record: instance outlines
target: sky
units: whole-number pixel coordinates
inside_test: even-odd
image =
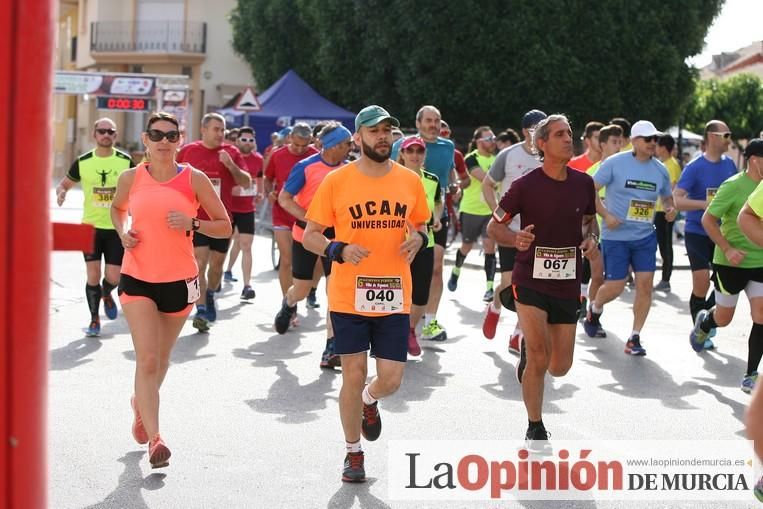
[[[754,41],[763,40],[763,0],[726,0],[718,16],[709,30],[705,42],[705,46],[700,54],[686,60],[699,69],[710,63],[714,54],[733,51],[748,45]]]

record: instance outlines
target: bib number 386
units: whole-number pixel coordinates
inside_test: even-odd
[[[359,312],[387,314],[403,312],[403,286],[401,277],[387,276],[376,277],[374,276],[357,276],[355,287],[355,310]]]

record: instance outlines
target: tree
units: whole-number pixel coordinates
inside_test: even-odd
[[[355,111],[370,103],[380,103],[410,126],[415,112],[423,104],[436,104],[452,125],[492,124],[496,129],[517,125],[523,113],[532,108],[568,113],[578,131],[589,120],[624,116],[632,120],[649,119],[662,126],[674,123],[692,91],[695,72],[685,64],[685,58],[700,52],[708,28],[724,0],[685,1],[665,4],[662,0],[617,1],[597,6],[586,0],[531,0],[463,2],[443,2],[395,0],[239,0],[231,18],[234,30],[234,49],[251,64],[260,86],[267,87],[291,67],[329,99]]]
[[[758,136],[763,126],[763,82],[759,77],[749,74],[739,74],[722,81],[714,79],[699,82],[686,112],[686,127],[696,132],[702,132],[707,121],[714,119],[723,120],[732,130],[735,139],[750,139]]]

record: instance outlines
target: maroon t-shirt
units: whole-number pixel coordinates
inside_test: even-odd
[[[287,145],[273,151],[270,156],[267,166],[264,171],[264,177],[273,181],[274,185],[274,189],[278,194],[284,185],[293,167],[300,161],[318,152],[314,146],[310,145],[307,149],[304,154],[298,155],[292,154]],[[273,226],[287,227],[290,228],[294,225],[295,218],[280,206],[277,200],[272,206],[272,216]]]
[[[253,183],[249,189],[245,189],[237,185],[232,189],[232,197],[230,211],[237,213],[250,213],[256,210],[255,202],[256,188],[256,178],[262,174],[263,164],[263,157],[255,151],[247,155],[241,154],[245,164],[242,169],[250,174]]]
[[[219,159],[220,150],[227,151],[236,165],[245,171],[246,165],[238,148],[230,144],[223,144],[215,149],[211,149],[204,146],[201,140],[184,145],[176,156],[176,161],[187,163],[206,174],[210,179],[215,187],[226,210],[231,211],[232,190],[236,183],[230,172]],[[201,205],[198,210],[198,218],[203,219],[210,219]]]
[[[595,214],[595,191],[593,179],[588,175],[567,167],[567,179],[560,181],[554,180],[538,168],[515,180],[499,202],[499,208],[511,216],[520,215],[522,228],[532,224],[535,240],[527,251],[517,253],[512,278],[514,284],[531,289],[543,294],[562,299],[575,299],[579,298],[582,269],[582,259],[579,247],[582,242],[582,216]],[[572,261],[573,256],[575,265],[574,277],[569,278]],[[558,280],[551,273],[567,278]]]

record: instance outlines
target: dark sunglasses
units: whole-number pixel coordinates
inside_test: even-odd
[[[657,136],[653,135],[651,136],[643,136],[642,139],[647,143],[656,142],[658,138]]]
[[[116,130],[108,128],[109,129],[102,128],[98,128],[95,130],[97,134],[104,135],[108,134],[108,135],[112,136],[116,134]]]
[[[404,151],[404,152],[414,154],[421,154],[425,153],[425,149],[421,148],[406,148]]]
[[[168,142],[173,143],[178,141],[180,136],[179,131],[175,130],[166,132],[156,129],[149,129],[147,132],[148,138],[153,142],[159,142],[166,137]]]

